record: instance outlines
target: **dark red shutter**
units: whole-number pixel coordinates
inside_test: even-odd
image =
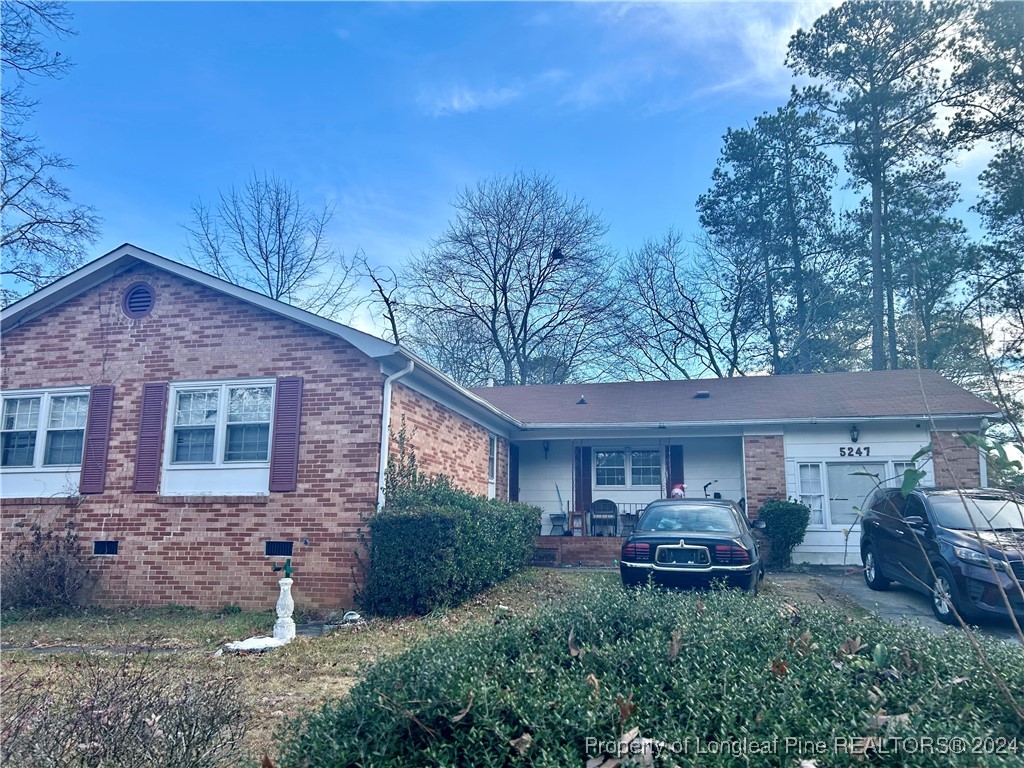
[[[297,478],[303,382],[302,377],[280,377],[277,382],[270,470],[269,491],[274,492],[291,492],[297,489]]]
[[[668,455],[668,476],[666,484],[666,497],[671,496],[671,491],[674,485],[685,483],[683,467],[683,445],[673,445],[667,447],[666,451]]]
[[[81,494],[101,494],[105,487],[105,476],[112,416],[113,387],[109,385],[96,385],[90,389],[88,412],[84,438],[84,447],[79,488]]]
[[[514,502],[519,501],[519,472],[520,474],[519,446],[515,444],[509,443],[509,483],[508,496],[509,500]]]
[[[163,434],[166,415],[167,391],[167,383],[144,384],[136,453],[134,491],[142,493],[157,493],[159,484],[161,454],[163,445]]]
[[[575,448],[575,499],[575,511],[585,512],[589,511],[592,501],[592,474],[591,470],[592,450],[589,446]]]

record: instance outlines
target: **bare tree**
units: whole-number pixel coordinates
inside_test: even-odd
[[[610,253],[602,242],[608,227],[583,201],[563,195],[549,176],[519,172],[509,177],[495,177],[463,191],[454,202],[456,217],[427,251],[407,264],[404,279],[409,288],[410,340],[428,355],[453,334],[480,351],[462,364],[437,356],[431,360],[459,381],[480,378],[471,368],[494,365],[488,377],[503,385],[540,383],[588,375],[586,370],[605,354],[606,328],[616,295],[610,276]]]
[[[241,189],[233,187],[221,193],[215,208],[198,201],[192,206],[193,222],[185,227],[188,234],[187,247],[190,260],[197,266],[225,280],[307,310],[330,317],[345,307],[352,289],[352,266],[328,240],[327,229],[333,217],[333,207],[326,203],[315,209],[308,206],[290,184],[274,176],[259,176],[254,172]]]
[[[70,68],[72,63],[46,45],[46,38],[62,39],[74,34],[70,26],[72,16],[65,3],[19,2],[5,0],[0,7],[3,88],[0,92],[0,108],[3,114],[0,148],[2,175],[0,190],[0,253],[2,257],[3,303],[7,304],[29,290],[38,289],[76,267],[84,259],[85,249],[97,239],[99,220],[91,207],[72,204],[70,192],[59,179],[60,174],[73,166],[61,155],[45,151],[27,125],[38,102],[28,94],[28,87],[38,78],[61,78]]]
[[[648,240],[639,250],[630,253],[620,272],[622,287],[618,324],[621,341],[616,347],[620,373],[630,377],[669,379],[710,376],[719,377],[742,376],[746,370],[762,368],[765,363],[763,350],[767,349],[760,321],[759,299],[763,277],[757,258],[715,251],[710,241],[703,243],[696,258],[689,252],[679,234],[671,230],[659,241]]]
[[[370,264],[364,253],[359,250],[354,260],[355,268],[359,276],[368,280],[371,285],[370,293],[361,300],[360,304],[367,305],[374,311],[379,310],[383,319],[387,324],[387,331],[395,344],[401,343],[403,335],[400,330],[400,308],[402,304],[401,292],[398,276],[392,268],[387,266],[377,266]]]

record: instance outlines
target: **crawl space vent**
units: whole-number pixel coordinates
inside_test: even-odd
[[[293,541],[267,541],[265,544],[265,556],[270,556],[291,557],[293,553]]]

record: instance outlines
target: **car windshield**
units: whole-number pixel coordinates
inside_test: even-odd
[[[975,527],[979,530],[1024,530],[1024,505],[1004,497],[986,497],[966,496],[962,499],[957,495],[929,496],[929,500],[936,517],[936,522],[942,527],[960,530],[971,530]]]
[[[647,509],[636,528],[643,531],[704,532],[716,532],[736,534],[741,533],[731,508],[719,506],[673,505],[659,505]]]

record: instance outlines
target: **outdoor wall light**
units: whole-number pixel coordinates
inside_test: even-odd
[[[853,425],[850,429],[850,438],[853,443],[857,443],[859,438],[859,430],[857,426]]]

